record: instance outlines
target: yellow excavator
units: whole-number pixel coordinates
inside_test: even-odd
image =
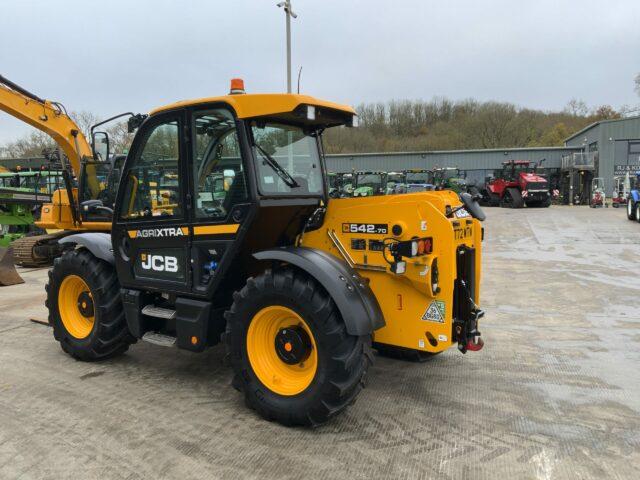
[[[51,203],[43,205],[41,216],[35,225],[46,230],[46,234],[25,237],[13,242],[12,246],[16,264],[24,266],[39,266],[48,264],[63,251],[59,240],[72,233],[86,231],[109,231],[111,227],[110,213],[104,210],[110,204],[117,188],[117,177],[114,173],[113,165],[105,155],[100,155],[106,135],[102,132],[95,132],[95,127],[130,113],[116,116],[93,126],[95,156],[92,147],[79,127],[70,117],[61,103],[41,98],[15,83],[0,75],[0,110],[48,134],[55,140],[62,154],[58,155],[63,167],[64,188],[54,191]],[[136,125],[134,120],[130,125]]]

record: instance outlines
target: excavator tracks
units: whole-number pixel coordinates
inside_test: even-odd
[[[62,231],[51,234],[47,234],[23,237],[23,238],[15,240],[12,244],[15,264],[25,267],[37,267],[49,265],[53,262],[53,259],[60,255],[63,251],[57,241],[61,238],[69,234],[69,232]]]

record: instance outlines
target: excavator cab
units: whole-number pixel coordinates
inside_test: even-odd
[[[47,304],[53,332],[65,352],[80,360],[101,360],[124,353],[137,340],[199,352],[224,341],[234,375],[233,386],[244,394],[246,403],[264,417],[289,425],[316,425],[327,421],[356,400],[373,358],[371,349],[421,360],[456,345],[461,352],[481,350],[479,296],[483,213],[471,195],[446,191],[330,200],[321,137],[325,128],[354,125],[354,109],[300,94],[245,94],[242,83],[235,80],[230,95],[176,103],[154,110],[140,125],[123,167],[114,209],[111,233],[82,233],[61,239],[67,250],[54,264],[47,287]]]

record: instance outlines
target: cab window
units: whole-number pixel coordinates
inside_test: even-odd
[[[317,141],[316,137],[306,133],[301,127],[275,123],[254,121],[251,125],[259,191],[264,195],[317,195],[323,193],[323,182]]]
[[[195,142],[193,168],[194,184],[196,192],[195,199],[196,219],[224,220],[233,206],[248,201],[248,194],[235,120],[229,111],[222,109],[217,109],[210,111],[196,113],[193,118]]]
[[[180,203],[179,140],[179,134],[178,123],[175,119],[158,125],[151,129],[147,134],[140,149],[127,173],[124,186],[125,190],[120,214],[122,219],[142,219],[154,217],[172,217],[181,216],[183,211]]]

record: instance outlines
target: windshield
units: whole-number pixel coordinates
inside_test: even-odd
[[[408,172],[406,175],[406,182],[408,183],[419,184],[430,183],[429,172]]]
[[[358,174],[356,182],[358,188],[363,187],[371,187],[375,189],[381,188],[382,184],[382,176],[378,174]]]
[[[397,183],[404,183],[404,176],[401,174],[389,174],[387,178],[387,182],[396,184]]]
[[[533,172],[533,168],[528,165],[530,164],[516,164],[514,170],[514,175],[517,176],[521,173],[531,173]]]
[[[264,123],[252,122],[251,127],[254,143],[253,148],[257,161],[256,166],[259,191],[265,195],[319,195],[323,193],[322,175],[317,141],[315,137],[307,134],[299,127],[274,123]]]
[[[435,174],[436,176],[446,180],[459,177],[459,174],[457,169],[448,169],[444,170],[438,171]]]

